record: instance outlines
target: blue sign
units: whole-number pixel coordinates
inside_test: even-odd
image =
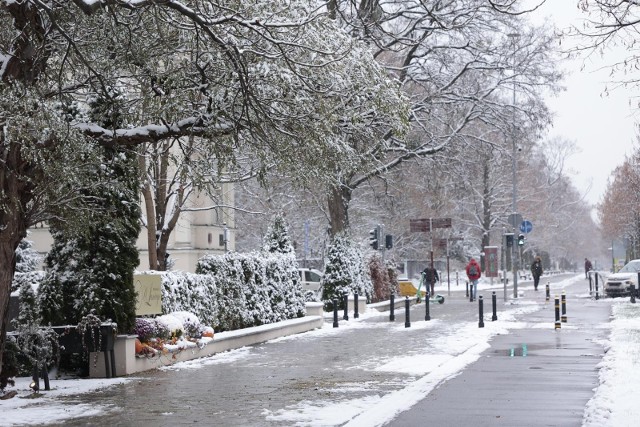
[[[524,220],[520,225],[520,231],[524,233],[528,233],[532,231],[533,226],[531,222],[527,220]]]

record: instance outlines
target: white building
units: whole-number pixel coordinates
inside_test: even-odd
[[[230,208],[234,203],[234,188],[232,184],[224,184],[220,194],[223,207],[204,210],[199,209],[216,204],[210,197],[201,195],[189,199],[187,207],[196,210],[183,212],[169,240],[167,251],[174,262],[173,270],[194,272],[198,259],[207,254],[222,254],[227,250],[233,250],[235,246],[235,231],[234,210]],[[33,242],[33,248],[42,254],[46,254],[50,249],[53,241],[48,225],[42,224],[31,229],[28,239]],[[143,227],[137,241],[140,261],[138,270],[149,270],[147,239],[147,228]]]

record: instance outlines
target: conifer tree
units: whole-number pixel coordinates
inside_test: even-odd
[[[54,243],[46,261],[50,274],[42,287],[43,315],[46,322],[57,323],[61,322],[75,324],[88,314],[95,314],[103,321],[109,320],[118,324],[118,331],[130,332],[135,324],[135,308],[136,298],[133,282],[133,273],[139,262],[136,240],[140,232],[139,182],[137,171],[137,154],[125,148],[107,147],[103,149],[103,163],[97,166],[95,173],[96,185],[89,196],[95,200],[88,214],[88,225],[79,231],[73,225],[62,221],[52,222],[51,227]],[[122,118],[119,103],[122,97],[115,90],[112,98],[95,100],[91,105],[93,118],[108,128],[120,125]]]
[[[333,299],[338,299],[338,308],[343,308],[344,295],[352,294],[357,292],[361,297],[365,298],[367,302],[371,302],[373,290],[372,283],[365,269],[363,254],[360,248],[352,242],[346,233],[338,233],[334,238],[328,252],[328,257],[322,281],[322,289],[323,287],[322,299],[327,310],[333,310]]]
[[[264,238],[263,251],[271,253],[276,253],[281,255],[284,266],[276,271],[284,271],[285,276],[284,280],[277,280],[276,283],[283,283],[282,288],[270,294],[272,304],[278,304],[281,302],[286,306],[286,318],[303,317],[306,311],[304,301],[305,301],[298,271],[298,264],[296,258],[295,250],[289,236],[288,226],[284,217],[280,214],[275,216],[273,224],[269,228]]]

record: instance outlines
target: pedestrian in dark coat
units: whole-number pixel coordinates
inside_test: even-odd
[[[541,262],[541,258],[538,256],[536,256],[531,266],[531,272],[534,282],[534,290],[538,291],[538,288],[540,277],[543,273],[543,270]]]
[[[423,271],[425,287],[427,290],[430,289],[430,294],[432,297],[435,293],[434,290],[436,281],[439,281],[438,273],[436,269],[432,267],[426,267]]]
[[[588,277],[589,271],[591,271],[593,269],[592,264],[586,257],[585,260],[585,278],[588,279]]]

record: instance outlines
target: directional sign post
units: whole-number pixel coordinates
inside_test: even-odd
[[[527,220],[525,220],[521,222],[520,227],[520,231],[523,233],[528,233],[532,231],[533,226],[531,222]]]

